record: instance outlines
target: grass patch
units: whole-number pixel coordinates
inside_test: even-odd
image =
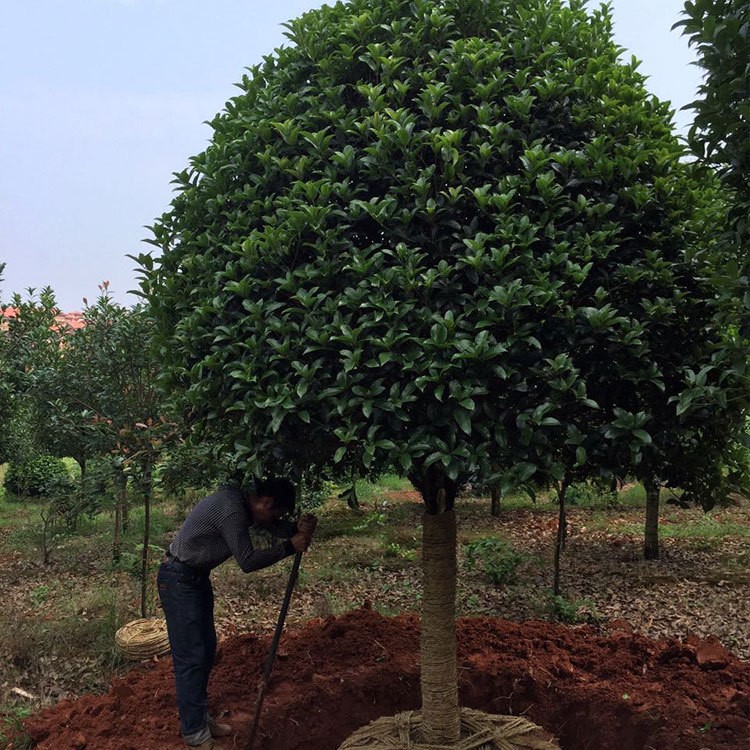
[[[618,494],[618,505],[621,507],[645,507],[646,497],[645,490],[642,484],[631,484],[623,488]]]
[[[709,540],[730,537],[750,538],[750,526],[739,523],[733,520],[714,516],[709,513],[701,516],[698,520],[692,521],[688,519],[676,522],[672,520],[666,522],[662,520],[660,524],[660,536],[664,538],[687,539],[702,539]]]
[[[13,705],[7,707],[0,705],[0,747],[10,748],[11,747],[15,750],[33,750],[34,744],[23,727],[22,721],[32,713],[30,709]]]
[[[712,541],[729,537],[750,538],[750,525],[744,524],[732,519],[714,515],[710,512],[696,516],[696,512],[681,510],[668,510],[660,515],[659,534],[660,539],[682,539],[708,543]],[[593,530],[607,531],[612,534],[641,537],[644,532],[644,521],[624,521],[620,515],[597,513],[587,520],[587,526]]]
[[[385,474],[373,482],[362,480],[357,480],[356,485],[357,496],[360,502],[368,503],[382,499],[385,493],[390,492],[412,491],[413,487],[407,479],[394,474]]]
[[[6,494],[0,497],[0,526],[5,527],[20,527],[28,525],[33,518],[39,518],[39,512],[46,507],[46,503],[40,503],[27,500],[19,501]]]

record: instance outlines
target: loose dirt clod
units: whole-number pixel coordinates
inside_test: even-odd
[[[546,622],[515,623],[493,618],[468,618],[457,621],[461,705],[490,713],[524,716],[559,739],[562,750],[701,750],[747,750],[750,731],[750,666],[708,640],[656,641],[622,629],[571,628]],[[266,750],[334,750],[356,730],[377,718],[419,708],[419,621],[413,614],[388,619],[365,607],[336,618],[316,619],[283,635],[261,722],[258,743]],[[146,747],[181,750],[171,665],[168,659],[138,665],[106,694],[61,702],[24,723],[38,750],[72,750],[79,747],[82,736],[91,750],[134,750]],[[213,712],[224,715],[238,733],[229,747],[242,747],[248,734],[258,681],[270,639],[243,635],[222,642],[210,689]]]

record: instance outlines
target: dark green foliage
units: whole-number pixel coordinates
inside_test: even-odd
[[[750,270],[747,251],[750,246],[750,2],[746,0],[691,0],[685,4],[684,17],[676,26],[681,27],[697,51],[698,63],[705,72],[698,99],[688,106],[695,110],[695,119],[689,135],[690,146],[702,163],[717,170],[730,211],[728,219],[718,234],[718,241],[724,246],[725,263],[717,266],[717,298],[722,300],[723,327],[729,337],[747,343],[750,333]],[[746,447],[750,441],[745,421],[736,409],[734,418],[718,420],[713,435],[704,436],[694,442],[702,455],[721,453],[727,466],[714,465],[708,472],[689,476],[683,483],[687,499],[699,502],[705,507],[712,505],[714,497],[725,498],[728,491],[746,491],[750,474]]]
[[[303,512],[307,512],[315,509],[336,494],[336,485],[332,482],[320,474],[312,471],[302,471],[300,478],[298,488],[297,508]]]
[[[212,447],[203,444],[193,445],[186,442],[180,442],[167,454],[163,458],[157,469],[157,479],[162,490],[166,494],[179,496],[192,489],[202,489],[207,491],[229,478],[227,474],[228,468],[217,462]]]
[[[243,77],[241,91],[213,121],[213,143],[176,177],[179,194],[152,230],[162,257],[140,256],[143,291],[157,322],[167,386],[180,395],[198,436],[215,442],[248,473],[336,464],[340,477],[392,467],[412,478],[433,512],[442,488],[449,505],[472,472],[507,489],[525,482],[583,478],[596,472],[622,474],[674,439],[669,457],[686,455],[681,437],[696,410],[720,410],[732,388],[745,393],[744,342],[726,340],[716,327],[715,269],[709,239],[723,218],[710,184],[702,183],[671,130],[669,106],[648,95],[636,62],[620,63],[607,10],[587,12],[583,2],[552,0],[356,0],[309,12],[288,26],[294,47],[279,50]],[[708,420],[702,414],[689,439],[699,440]]]
[[[732,223],[738,237],[745,242],[750,241],[750,2],[746,0],[692,0],[685,3],[684,19],[675,25],[681,27],[698,53],[698,63],[705,71],[704,81],[699,88],[700,98],[689,106],[695,110],[695,119],[689,135],[691,147],[697,155],[718,169],[724,184],[735,193]]]
[[[10,463],[3,482],[7,491],[19,497],[50,498],[72,490],[73,482],[63,460],[49,455],[38,455],[22,463]]]
[[[39,291],[30,288],[26,299],[15,293],[10,301],[15,314],[5,319],[0,330],[0,374],[3,383],[0,387],[7,399],[8,409],[3,415],[2,434],[0,441],[0,457],[7,461],[23,462],[36,453],[57,453],[52,444],[55,432],[50,425],[50,410],[46,395],[61,357],[63,330],[54,321],[58,311],[54,292],[47,286]]]

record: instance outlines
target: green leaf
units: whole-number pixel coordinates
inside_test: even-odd
[[[471,417],[470,413],[461,409],[457,409],[454,414],[456,421],[463,432],[468,435],[471,435],[472,428],[471,421]]]

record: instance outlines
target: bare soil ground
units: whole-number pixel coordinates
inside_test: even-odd
[[[642,562],[642,508],[571,508],[569,539],[563,561],[563,608],[549,597],[556,508],[550,505],[508,509],[492,519],[487,501],[467,498],[459,502],[459,614],[471,618],[462,622],[462,698],[465,704],[498,712],[525,712],[560,738],[563,749],[724,750],[750,747],[748,658],[750,654],[748,576],[750,509],[741,506],[715,512],[710,516],[666,506],[662,515],[662,560]],[[419,609],[420,574],[418,556],[422,506],[413,492],[391,492],[371,499],[353,524],[349,510],[334,505],[323,511],[319,538],[306,560],[288,619],[288,661],[303,642],[312,666],[299,681],[281,668],[269,704],[265,748],[334,748],[349,731],[377,716],[419,704],[415,614]],[[178,748],[169,659],[120,668],[84,655],[60,660],[53,651],[34,655],[13,653],[19,639],[1,644],[0,688],[5,705],[50,706],[44,714],[35,713],[26,725],[39,748],[125,750],[132,747]],[[225,657],[217,668],[212,695],[239,730],[233,746],[242,747],[260,666],[289,572],[286,563],[247,577],[227,563],[215,576],[217,616]],[[13,618],[21,632],[27,622],[54,621],[57,599],[112,580],[94,547],[79,551],[75,567],[64,550],[45,567],[26,551],[9,552],[6,545],[0,564],[0,584],[9,604],[0,618]],[[499,536],[525,555],[512,585],[495,586],[478,570],[467,571],[465,549],[473,540]],[[351,644],[340,652],[334,632],[350,634],[357,641],[380,642],[385,650],[362,663]],[[318,740],[292,731],[295,712],[305,710],[321,717]],[[143,717],[145,746],[116,725],[112,713]],[[136,617],[133,583],[120,576],[126,616]],[[105,741],[89,717],[108,716],[111,732]],[[341,719],[344,705],[350,718],[333,727],[322,718],[329,711]],[[571,625],[531,622],[563,615],[576,621]],[[143,713],[144,688],[161,719]],[[32,593],[46,587],[55,593],[46,602],[33,601]],[[94,621],[103,614],[94,608],[76,617]],[[90,689],[104,694],[68,703]],[[38,698],[33,702],[12,691],[17,687]],[[281,738],[271,728],[276,718],[285,729]],[[368,600],[382,615],[359,609]],[[598,727],[605,716],[614,730]],[[354,696],[348,703],[335,687]]]
[[[732,656],[714,641],[660,642],[625,631],[597,632],[588,627],[573,629],[547,622],[514,623],[490,617],[460,619],[458,630],[461,704],[495,714],[523,714],[558,737],[562,750],[739,750],[748,746],[750,696],[750,666]],[[263,711],[257,746],[267,750],[333,750],[357,728],[378,717],[419,708],[419,629],[416,615],[385,618],[367,607],[340,616],[312,620],[286,634]],[[144,664],[114,684],[106,695],[64,702],[24,722],[37,750],[139,750],[143,748],[180,749],[169,659]],[[210,687],[213,710],[233,725],[234,734],[223,747],[246,747],[261,667],[270,639],[238,635],[224,641]]]

